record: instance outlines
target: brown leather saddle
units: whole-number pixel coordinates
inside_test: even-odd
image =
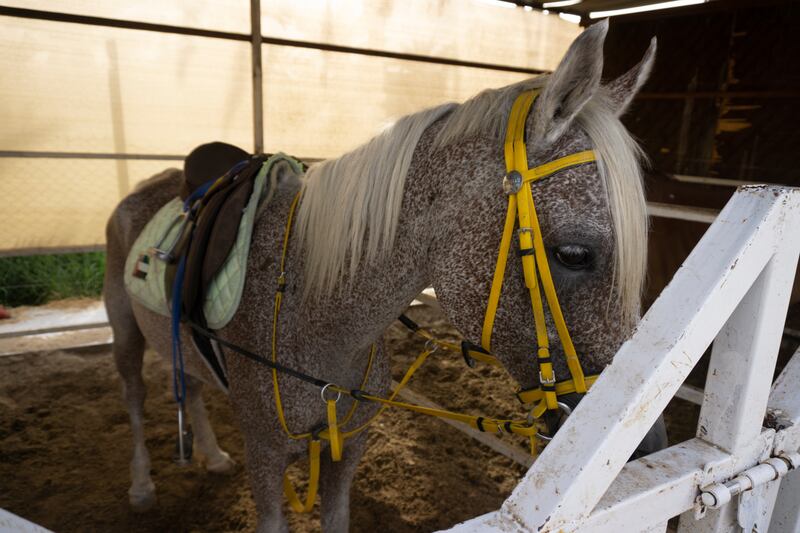
[[[176,261],[185,261],[180,292],[173,290],[173,298],[180,297],[181,317],[204,328],[208,326],[202,309],[207,289],[226,261],[236,241],[244,210],[252,195],[256,178],[267,156],[251,156],[243,150],[225,143],[216,142],[198,146],[185,158],[184,169],[185,180],[181,190],[181,198],[190,204],[184,236],[185,242],[177,252]],[[192,329],[192,336],[195,344],[222,385],[227,389],[227,382],[221,350],[215,348],[209,340]]]
[[[230,144],[215,142],[199,146],[186,157],[184,167],[185,180],[180,194],[185,203],[186,219],[179,242],[168,261],[184,264],[176,270],[183,272],[175,278],[173,289],[173,322],[178,319],[206,329],[208,325],[203,312],[206,293],[210,285],[225,264],[236,242],[245,209],[254,193],[256,179],[265,162],[271,158],[270,154],[253,156]],[[191,331],[194,343],[222,385],[227,388],[224,355],[220,347],[192,327]],[[266,187],[271,186],[268,179]]]
[[[193,230],[186,254],[186,262],[182,295],[184,316],[197,319],[202,307],[203,297],[208,287],[227,259],[235,242],[244,210],[253,192],[255,179],[266,157],[262,156],[253,157],[237,147],[223,143],[210,143],[196,148],[186,157],[184,170],[186,190],[191,194],[211,181],[217,179],[191,209],[196,210]]]
[[[207,182],[221,177],[239,162],[250,158],[250,154],[240,148],[233,145],[221,142],[213,142],[198,146],[188,154],[184,161],[184,182],[181,187],[180,196],[184,200],[193,192]]]

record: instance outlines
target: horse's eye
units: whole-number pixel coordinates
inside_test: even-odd
[[[573,244],[568,244],[554,248],[554,254],[557,260],[565,267],[574,270],[581,270],[588,269],[592,264],[592,255],[590,250],[584,246]]]

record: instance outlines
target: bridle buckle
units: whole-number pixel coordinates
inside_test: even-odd
[[[555,385],[556,381],[555,377],[553,377],[549,379],[545,379],[543,376],[541,371],[539,371],[539,380],[542,385]]]

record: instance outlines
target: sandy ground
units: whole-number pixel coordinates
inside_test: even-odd
[[[54,351],[0,358],[0,506],[55,531],[248,531],[255,526],[255,512],[243,467],[230,476],[210,475],[199,465],[181,468],[170,461],[174,446],[174,407],[168,387],[168,367],[154,354],[147,352],[145,372],[149,388],[146,410],[148,418],[147,435],[159,501],[157,508],[141,515],[129,511],[126,493],[129,483],[130,433],[113,362],[108,351],[91,354]],[[497,508],[512,489],[524,469],[438,421],[397,412],[378,420],[371,431],[368,452],[358,471],[352,494],[352,531],[414,531],[439,529]],[[483,368],[490,375],[486,383],[457,357],[444,356],[419,374],[412,386],[436,401],[469,410],[502,413],[519,411],[511,394],[513,387],[498,370]],[[224,394],[209,390],[206,401],[221,444],[241,464],[243,460],[242,442]],[[400,374],[422,345],[398,325],[389,334],[396,376]],[[413,315],[442,335],[454,334],[433,312],[417,308]],[[294,531],[316,531],[320,527],[316,513],[309,516],[290,515]],[[301,478],[305,472],[297,468],[294,478]]]
[[[128,418],[121,399],[119,382],[108,348],[77,351],[54,350],[66,340],[55,334],[49,352],[36,343],[35,353],[0,357],[0,507],[59,532],[79,531],[152,532],[248,531],[254,528],[256,515],[243,465],[243,444],[224,393],[212,390],[206,391],[207,407],[221,444],[240,464],[234,473],[225,476],[208,474],[199,464],[179,468],[171,461],[175,436],[175,409],[168,383],[169,367],[153,353],[146,353],[145,372],[149,390],[146,409],[148,419],[147,436],[159,502],[155,509],[139,515],[127,506],[128,466],[131,452]],[[525,469],[437,420],[401,412],[393,412],[372,425],[367,453],[359,468],[352,492],[352,532],[410,532],[442,529],[469,518],[499,508]],[[501,370],[483,366],[470,370],[457,355],[437,355],[414,377],[411,388],[448,407],[476,414],[521,416],[513,396],[514,386]],[[676,398],[667,408],[666,417],[671,444],[692,438],[700,408]],[[387,334],[395,379],[399,378],[424,343],[397,324]],[[456,339],[456,333],[438,312],[425,306],[411,309],[410,316],[443,338]],[[319,519],[316,511],[310,515],[288,514],[293,531],[318,531]],[[798,346],[798,339],[784,337],[777,369],[781,368]],[[705,356],[687,381],[702,388],[708,360]],[[786,325],[800,331],[800,306],[791,307]],[[47,304],[50,310],[88,305],[84,300]],[[294,468],[294,479],[302,480],[305,470]]]
[[[145,375],[149,388],[146,409],[148,419],[147,436],[159,502],[153,510],[139,515],[128,508],[130,437],[127,415],[121,400],[119,381],[108,349],[93,352],[45,351],[0,358],[0,506],[57,532],[84,531],[248,531],[254,528],[256,516],[243,464],[243,446],[224,393],[207,390],[207,408],[222,445],[241,465],[230,475],[210,475],[198,464],[180,468],[171,462],[175,436],[174,405],[168,385],[168,367],[154,353],[146,353]],[[370,432],[368,452],[359,468],[352,493],[352,531],[412,532],[437,530],[500,507],[525,469],[437,420],[397,411],[380,418]],[[483,366],[470,371],[458,355],[438,355],[414,379],[410,387],[442,405],[477,414],[522,416],[513,394],[515,387],[501,370]],[[387,333],[395,378],[399,377],[424,344],[397,324]],[[672,443],[692,438],[699,408],[681,400],[672,400],[666,417]],[[438,312],[426,307],[415,307],[409,315],[442,337],[455,339],[455,332]],[[317,510],[310,515],[289,514],[292,531],[318,531],[319,525]],[[297,467],[293,478],[302,479],[306,471]]]

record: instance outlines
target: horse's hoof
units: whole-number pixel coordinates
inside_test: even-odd
[[[157,502],[157,498],[154,490],[150,491],[138,492],[129,491],[129,503],[133,511],[138,513],[145,512],[153,508]]]
[[[207,471],[219,474],[224,474],[231,473],[236,468],[236,462],[230,457],[228,453],[220,450],[219,455],[212,460],[207,460],[206,467]]]

